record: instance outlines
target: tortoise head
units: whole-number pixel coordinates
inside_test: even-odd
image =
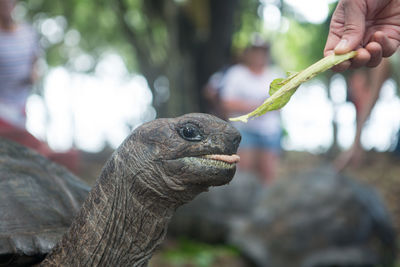
[[[239,158],[236,154],[241,138],[239,132],[228,123],[212,115],[193,113],[170,119],[158,119],[147,123],[136,129],[133,133],[124,143],[120,149],[128,152],[124,158],[131,158],[130,163],[134,164],[131,169],[142,170],[145,183],[159,192],[165,192],[166,188],[178,192],[191,191],[195,189],[196,193],[207,190],[211,186],[218,186],[230,182],[234,175]]]

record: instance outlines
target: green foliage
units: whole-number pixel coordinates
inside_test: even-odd
[[[47,19],[54,19],[58,16],[62,16],[67,23],[64,29],[64,34],[73,29],[78,31],[81,37],[78,45],[73,47],[66,45],[64,37],[59,43],[51,43],[45,46],[46,52],[46,59],[49,65],[54,65],[66,64],[72,59],[82,53],[90,54],[95,60],[106,51],[114,51],[122,55],[130,69],[137,69],[138,64],[132,45],[128,43],[120,24],[119,17],[122,16],[133,29],[142,37],[146,39],[145,41],[152,52],[153,60],[158,61],[160,57],[166,58],[163,46],[166,42],[166,37],[165,28],[160,21],[149,22],[148,18],[144,14],[141,0],[134,0],[126,1],[127,9],[122,15],[117,13],[114,1],[96,1],[90,0],[86,1],[74,0],[69,1],[53,0],[26,0],[20,2],[27,10],[28,20],[34,21],[40,34],[42,32],[42,39],[46,39],[41,30],[42,22]],[[151,40],[147,40],[142,34],[146,34],[151,26]]]
[[[287,31],[276,36],[273,47],[273,55],[285,55],[283,56],[275,56],[274,58],[281,67],[286,70],[299,70],[303,69],[319,59],[323,54],[324,45],[328,33],[326,24],[320,24],[300,23],[293,19],[288,19],[289,27]]]
[[[237,21],[236,29],[237,29],[233,36],[233,42],[232,46],[234,50],[239,51],[243,50],[247,46],[248,46],[251,39],[252,34],[258,32],[262,32],[262,22],[259,16],[257,15],[260,5],[259,1],[255,0],[249,1],[241,1],[240,4],[239,9],[242,12],[238,12],[236,21]]]
[[[200,1],[192,0],[181,3],[174,1],[153,1],[135,0],[107,1],[103,0],[97,1],[89,0],[85,1],[75,0],[66,1],[58,0],[21,0],[19,4],[26,9],[28,20],[37,22],[37,27],[40,33],[40,20],[53,19],[59,16],[64,17],[67,24],[64,30],[64,34],[72,28],[80,32],[81,39],[78,45],[81,51],[97,58],[105,51],[113,50],[122,55],[131,69],[137,69],[138,65],[135,44],[129,43],[121,22],[121,18],[125,21],[130,30],[135,33],[136,42],[149,51],[149,61],[155,66],[165,63],[170,55],[169,48],[176,40],[171,40],[176,36],[172,36],[169,27],[176,27],[165,12],[164,7],[169,12],[178,14],[176,9],[181,7],[187,12],[196,11],[196,16],[192,16],[193,12],[189,14],[190,24],[198,28],[199,32],[193,32],[200,36],[206,31],[205,27],[211,23],[203,20],[209,17],[208,1]],[[256,0],[240,1],[240,12],[236,14],[238,23],[234,37],[234,42],[239,48],[247,45],[251,33],[260,30],[260,19],[257,15],[257,9],[260,3]],[[68,47],[62,39],[59,43],[52,43],[46,46],[46,59],[50,65],[66,64],[76,54],[70,51],[76,48]],[[203,22],[198,22],[198,18],[202,18]],[[122,10],[118,3],[123,3]],[[156,9],[151,5],[157,5]]]
[[[200,91],[208,79],[210,75],[229,62],[229,50],[234,32],[240,37],[240,44],[245,38],[247,44],[250,34],[259,29],[260,18],[257,14],[257,9],[260,5],[259,0],[237,0],[229,2],[209,0],[116,0],[112,1],[102,0],[72,0],[68,1],[56,0],[21,0],[18,5],[26,10],[27,16],[35,25],[41,35],[41,42],[46,51],[46,61],[50,66],[62,65],[76,71],[91,72],[104,54],[111,53],[119,54],[124,60],[128,70],[141,73],[146,79],[154,95],[154,104],[160,116],[172,116],[200,110],[202,103]],[[162,76],[168,79],[169,98],[159,98],[155,81]],[[70,42],[71,32],[79,32],[79,42]]]
[[[211,245],[190,240],[186,239],[181,239],[175,248],[171,248],[164,251],[162,255],[165,261],[172,265],[177,267],[181,266],[185,266],[189,263],[194,267],[204,267],[213,266],[219,256],[230,256],[232,257],[240,255],[238,251],[235,247],[220,245]]]

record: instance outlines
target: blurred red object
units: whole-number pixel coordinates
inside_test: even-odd
[[[79,151],[75,149],[70,150],[65,152],[56,152],[52,150],[46,143],[41,141],[36,138],[26,130],[15,126],[11,124],[4,120],[0,119],[0,136],[9,140],[11,140],[22,145],[33,149],[42,155],[48,158],[53,161],[58,163],[68,168],[71,172],[77,173],[79,168]]]

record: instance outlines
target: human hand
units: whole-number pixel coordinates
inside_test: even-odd
[[[340,0],[331,20],[330,29],[326,44],[324,51],[325,57],[331,53],[342,54],[355,50],[358,52],[357,56],[350,61],[343,62],[332,69],[339,72],[348,69],[349,67],[356,68],[363,66],[374,67],[378,65],[383,57],[388,57],[392,55],[400,45],[400,0]]]

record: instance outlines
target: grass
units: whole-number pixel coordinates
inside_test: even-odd
[[[240,258],[240,252],[234,247],[226,245],[212,245],[191,240],[185,238],[181,238],[171,243],[171,242],[159,252],[155,259],[151,261],[149,267],[163,266],[184,267],[190,266],[191,267],[201,267],[220,266],[221,261],[226,262],[226,259],[233,260]]]

